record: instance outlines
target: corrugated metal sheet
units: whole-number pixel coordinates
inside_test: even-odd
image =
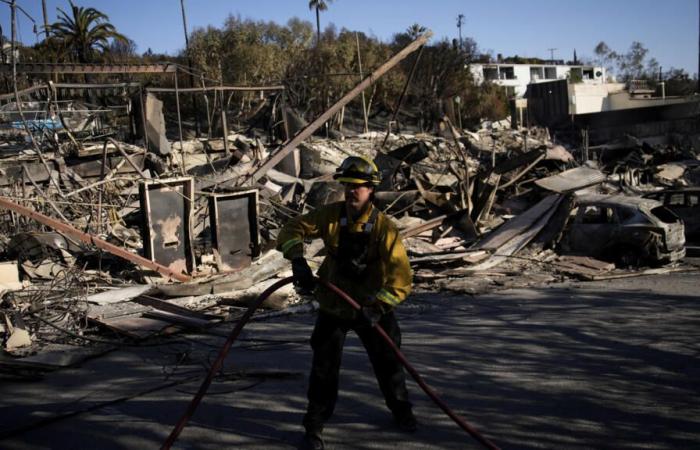
[[[548,190],[559,193],[564,193],[573,191],[597,184],[601,183],[606,180],[606,175],[598,170],[585,167],[580,167],[565,171],[559,174],[548,177],[535,181],[536,185]]]

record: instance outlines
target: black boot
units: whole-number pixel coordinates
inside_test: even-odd
[[[415,432],[417,429],[417,421],[411,409],[408,409],[400,413],[394,413],[394,418],[398,427],[405,432]]]
[[[323,450],[325,447],[321,432],[319,431],[307,431],[304,436],[301,444],[299,448],[301,450]]]

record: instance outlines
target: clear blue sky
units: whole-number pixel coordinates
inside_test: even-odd
[[[457,36],[456,16],[459,12],[467,16],[463,35],[473,37],[482,49],[504,54],[548,58],[548,48],[556,47],[555,58],[571,60],[574,48],[580,57],[592,57],[594,45],[603,40],[616,51],[625,51],[634,40],[642,42],[666,70],[672,66],[686,69],[690,74],[698,72],[698,0],[668,0],[664,2],[648,0],[588,0],[584,1],[540,0],[461,1],[456,0],[335,0],[321,18],[323,26],[332,21],[339,29],[343,27],[372,34],[383,40],[417,22],[433,30],[437,38]],[[118,30],[135,41],[141,53],[150,47],[156,52],[175,53],[184,46],[179,0],[75,0],[76,4],[94,7],[106,13]],[[295,16],[311,21],[315,20],[306,0],[185,0],[189,29],[208,25],[221,26],[229,14],[260,20],[269,20],[282,23]],[[18,0],[18,4],[27,10],[38,22],[42,23],[41,0]],[[35,41],[31,23],[20,14],[20,41],[30,44]],[[49,21],[56,20],[56,7],[68,8],[68,0],[47,0]],[[8,6],[0,3],[0,23],[6,36],[10,34]]]

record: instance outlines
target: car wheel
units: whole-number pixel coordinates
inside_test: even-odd
[[[638,267],[643,265],[644,259],[640,254],[638,250],[632,247],[619,247],[610,252],[614,257],[617,266],[621,268]]]

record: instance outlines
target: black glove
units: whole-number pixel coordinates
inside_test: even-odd
[[[378,323],[382,316],[383,312],[377,300],[373,304],[362,306],[361,310],[362,318],[370,327],[374,327]]]
[[[313,273],[306,260],[302,257],[297,257],[292,260],[293,283],[295,287],[304,293],[308,293],[312,292],[315,286],[315,279]]]

